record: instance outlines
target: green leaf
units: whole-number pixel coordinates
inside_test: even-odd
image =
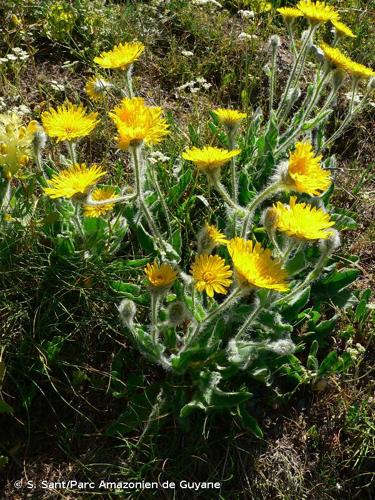
[[[319,376],[327,375],[334,372],[338,365],[338,356],[336,351],[332,351],[327,355],[319,366],[318,375]]]
[[[288,321],[291,321],[297,318],[298,314],[306,305],[309,301],[310,297],[310,287],[308,287],[303,293],[299,295],[293,300],[285,304],[281,311],[283,318]]]
[[[112,281],[110,285],[112,289],[121,294],[131,295],[132,296],[138,296],[140,293],[140,287],[134,284],[124,282],[119,280],[114,280],[116,281]]]
[[[188,169],[181,175],[177,184],[170,189],[169,194],[167,198],[167,202],[168,206],[176,204],[184,193],[191,182],[193,177],[192,170]]]
[[[154,244],[152,236],[146,231],[141,223],[138,223],[136,227],[136,232],[138,240],[143,250],[148,253],[153,253],[154,249]]]
[[[192,401],[182,407],[180,411],[180,417],[184,418],[189,416],[189,415],[195,411],[200,410],[206,411],[206,407],[201,401],[197,400],[192,400]]]
[[[236,406],[246,401],[253,396],[251,393],[245,391],[233,392],[226,392],[216,387],[212,391],[208,400],[208,404],[216,409],[220,409],[229,408]]]
[[[204,347],[193,347],[181,353],[172,360],[172,368],[179,373],[183,373],[188,367],[191,363],[195,363],[199,362],[206,361],[211,354],[216,350],[216,346],[210,348]]]
[[[368,289],[364,291],[360,297],[360,300],[356,308],[354,316],[354,321],[358,322],[362,322],[365,321],[368,316],[370,312],[369,308],[368,307],[368,303],[371,296],[371,289]]]
[[[255,436],[258,438],[262,438],[263,436],[263,432],[258,423],[256,419],[248,413],[246,409],[241,405],[239,405],[237,411],[242,425]]]
[[[2,399],[0,399],[0,414],[12,414],[13,412],[13,410],[11,406]]]

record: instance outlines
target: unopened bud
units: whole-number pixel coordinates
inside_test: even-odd
[[[264,211],[262,215],[262,220],[261,218],[264,227],[268,233],[274,233],[276,224],[277,222],[277,215],[274,209],[275,208],[269,207]]]
[[[341,242],[340,235],[338,231],[334,229],[330,229],[331,233],[329,237],[325,240],[321,240],[320,243],[321,249],[329,254],[333,252],[340,246]]]
[[[325,58],[324,53],[321,48],[317,46],[314,44],[313,43],[310,47],[310,51],[314,58],[318,60],[317,61],[321,63],[324,62]]]
[[[301,91],[299,87],[294,87],[289,90],[286,96],[286,100],[287,102],[292,104],[297,101],[300,97],[301,95]]]
[[[184,303],[179,301],[176,301],[169,305],[168,310],[168,314],[169,322],[173,325],[178,325],[184,322],[189,317],[189,313]]]
[[[274,342],[270,342],[267,346],[267,349],[279,355],[283,356],[292,354],[295,350],[295,345],[292,341],[291,339],[281,339]]]
[[[131,327],[133,325],[133,321],[136,313],[136,306],[134,302],[128,299],[124,299],[120,304],[118,307],[120,318],[120,319],[124,325],[125,326]]]
[[[271,50],[276,50],[280,47],[281,43],[280,37],[277,35],[272,35],[269,40],[270,46],[273,49]]]

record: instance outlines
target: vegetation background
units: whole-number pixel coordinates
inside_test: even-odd
[[[224,416],[196,416],[182,433],[178,422],[163,414],[163,429],[145,440],[141,433],[150,408],[144,402],[145,391],[160,374],[133,350],[119,325],[117,305],[123,296],[110,285],[130,274],[136,280],[143,263],[131,268],[129,261],[136,259],[131,238],[121,247],[122,262],[98,266],[78,259],[67,264],[53,258],[48,243],[37,238],[38,228],[31,222],[23,232],[0,236],[0,390],[13,409],[8,415],[0,406],[0,485],[6,498],[26,498],[12,486],[15,479],[48,480],[123,478],[128,480],[221,481],[220,498],[281,499],[371,499],[374,454],[373,319],[364,324],[345,312],[330,341],[338,347],[350,337],[367,349],[350,373],[330,378],[321,390],[301,389],[289,403],[270,406],[266,399],[256,414],[266,434],[261,441],[251,437]],[[267,86],[263,67],[267,60],[267,39],[276,32],[284,41],[279,58],[279,78],[287,78],[290,59],[282,22],[267,2],[244,0],[221,1],[223,9],[184,0],[158,1],[102,1],[2,0],[0,7],[1,57],[19,46],[32,57],[0,63],[0,111],[14,109],[38,120],[42,111],[67,99],[90,104],[84,90],[85,80],[94,73],[93,57],[118,42],[140,39],[148,49],[136,68],[135,83],[141,94],[166,109],[174,130],[173,138],[166,141],[162,151],[166,155],[164,192],[168,193],[175,179],[170,172],[178,173],[180,153],[186,137],[192,133],[208,138],[207,116],[214,106],[232,106],[250,112],[265,103]],[[374,287],[374,103],[333,147],[338,162],[335,205],[351,211],[359,226],[344,234],[345,255],[360,255],[361,278],[354,284],[361,291]],[[358,0],[334,2],[358,37],[348,43],[352,58],[373,67],[375,58],[375,1]],[[115,177],[124,167],[112,140],[112,128],[105,123],[99,132],[108,138],[99,143],[94,136],[84,144],[87,162],[98,161],[111,165]],[[205,209],[203,188],[201,205],[189,206],[189,191],[174,203],[176,211],[180,206],[190,216],[181,230],[193,238]],[[32,493],[37,498],[84,498],[83,493],[52,491]],[[128,429],[118,439],[113,427],[119,415],[124,415]],[[162,493],[130,492],[127,498],[149,498]],[[344,95],[335,116],[338,121],[345,108]],[[255,11],[254,17],[246,18],[238,11],[246,9]],[[179,491],[179,498],[192,497],[193,493]],[[272,2],[275,7],[294,2]]]

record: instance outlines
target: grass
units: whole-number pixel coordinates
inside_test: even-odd
[[[133,350],[118,321],[117,305],[122,296],[109,285],[130,275],[130,282],[137,285],[140,268],[129,268],[128,261],[136,257],[131,234],[120,247],[120,265],[71,259],[69,263],[57,259],[47,239],[35,239],[38,229],[32,220],[26,230],[18,227],[10,239],[1,234],[0,299],[0,389],[4,398],[14,410],[12,415],[0,414],[0,483],[6,498],[17,498],[16,479],[49,480],[117,480],[221,481],[221,490],[204,493],[209,498],[290,499],[370,499],[373,480],[374,430],[374,407],[372,377],[374,320],[359,324],[350,312],[344,314],[331,342],[340,346],[348,336],[366,348],[348,374],[328,378],[318,390],[300,389],[289,402],[267,401],[253,409],[265,432],[262,441],[248,436],[237,423],[221,415],[194,416],[186,429],[163,408],[149,419],[152,384],[162,376]],[[180,143],[167,139],[163,151],[170,159],[158,169],[171,173],[187,136],[193,143],[199,131],[201,139],[211,138],[207,117],[216,105],[234,105],[250,111],[265,103],[266,91],[262,68],[266,61],[266,39],[276,28],[283,38],[283,27],[273,14],[261,14],[252,21],[245,21],[236,14],[235,2],[227,2],[228,10],[200,9],[183,0],[172,0],[166,8],[150,2],[73,2],[74,29],[57,22],[51,1],[2,2],[7,22],[1,47],[3,52],[20,45],[35,54],[27,66],[0,66],[3,95],[7,108],[27,104],[33,117],[67,97],[87,102],[80,76],[93,73],[92,56],[123,39],[141,38],[149,49],[138,69],[136,82],[148,98],[162,104],[182,138]],[[372,259],[374,235],[372,194],[374,190],[373,160],[374,142],[371,132],[374,111],[371,107],[334,146],[339,166],[334,204],[352,211],[360,227],[344,234],[345,253],[359,255],[362,275],[355,285],[361,291],[374,286],[374,272]],[[350,45],[355,57],[366,64],[373,64],[374,54],[372,18],[375,2],[353,1],[336,3],[347,11],[347,22],[354,26],[358,38]],[[94,137],[84,145],[87,159],[116,165],[114,176],[120,180],[124,164],[113,146],[97,148]],[[190,209],[191,217],[181,229],[193,239],[196,224],[206,211],[204,196],[215,198],[194,178],[194,189],[201,196]],[[173,490],[128,493],[126,498],[173,498]],[[83,493],[45,490],[37,498],[84,498]],[[177,91],[178,87],[202,77],[212,86],[207,89],[198,84],[199,92]],[[280,52],[280,79],[284,79],[289,65],[287,51]],[[178,178],[165,176],[162,191],[168,193]],[[190,490],[176,490],[176,498],[200,497]],[[258,37],[246,43],[237,40],[242,31]],[[13,24],[9,14],[16,14],[22,22],[22,30]],[[113,428],[119,416],[123,417],[120,437]],[[172,215],[188,198],[187,194],[171,208]],[[338,101],[338,119],[345,103]],[[192,248],[185,249],[186,264]],[[183,55],[181,50],[193,52],[194,56]]]

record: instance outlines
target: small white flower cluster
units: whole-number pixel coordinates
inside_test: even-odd
[[[62,92],[65,91],[65,85],[55,80],[50,80],[49,83],[52,89],[56,91]]]
[[[185,50],[181,50],[181,54],[187,57],[195,56],[193,55],[195,54],[191,51]]]
[[[199,77],[195,80],[193,80],[182,85],[176,89],[178,94],[181,91],[186,90],[193,94],[197,93],[198,92],[202,89],[207,90],[213,85],[209,83],[208,83],[206,79],[202,77]]]
[[[169,161],[171,159],[170,158],[159,151],[155,151],[151,152],[148,158],[148,160],[151,164],[155,164]]]
[[[256,16],[255,15],[254,11],[248,10],[240,10],[239,9],[238,14],[242,19],[252,19]]]
[[[5,56],[6,57],[1,57],[0,60],[0,65],[10,62],[23,61],[25,61],[30,57],[28,53],[22,49],[18,47],[16,47],[10,50],[12,51]]]
[[[251,40],[259,38],[254,34],[250,34],[243,32],[241,32],[238,37],[238,40],[242,41],[247,40]]]
[[[18,106],[14,106],[8,110],[12,113],[14,113],[21,117],[27,115],[31,114],[31,109],[27,106],[23,104],[22,104]]]
[[[365,347],[359,343],[356,343],[353,347],[353,340],[349,339],[346,345],[346,351],[351,357],[354,361],[357,361],[366,351]]]
[[[214,0],[193,0],[192,3],[193,5],[197,5],[200,6],[210,4],[220,8],[222,8],[222,6],[218,1]]]

